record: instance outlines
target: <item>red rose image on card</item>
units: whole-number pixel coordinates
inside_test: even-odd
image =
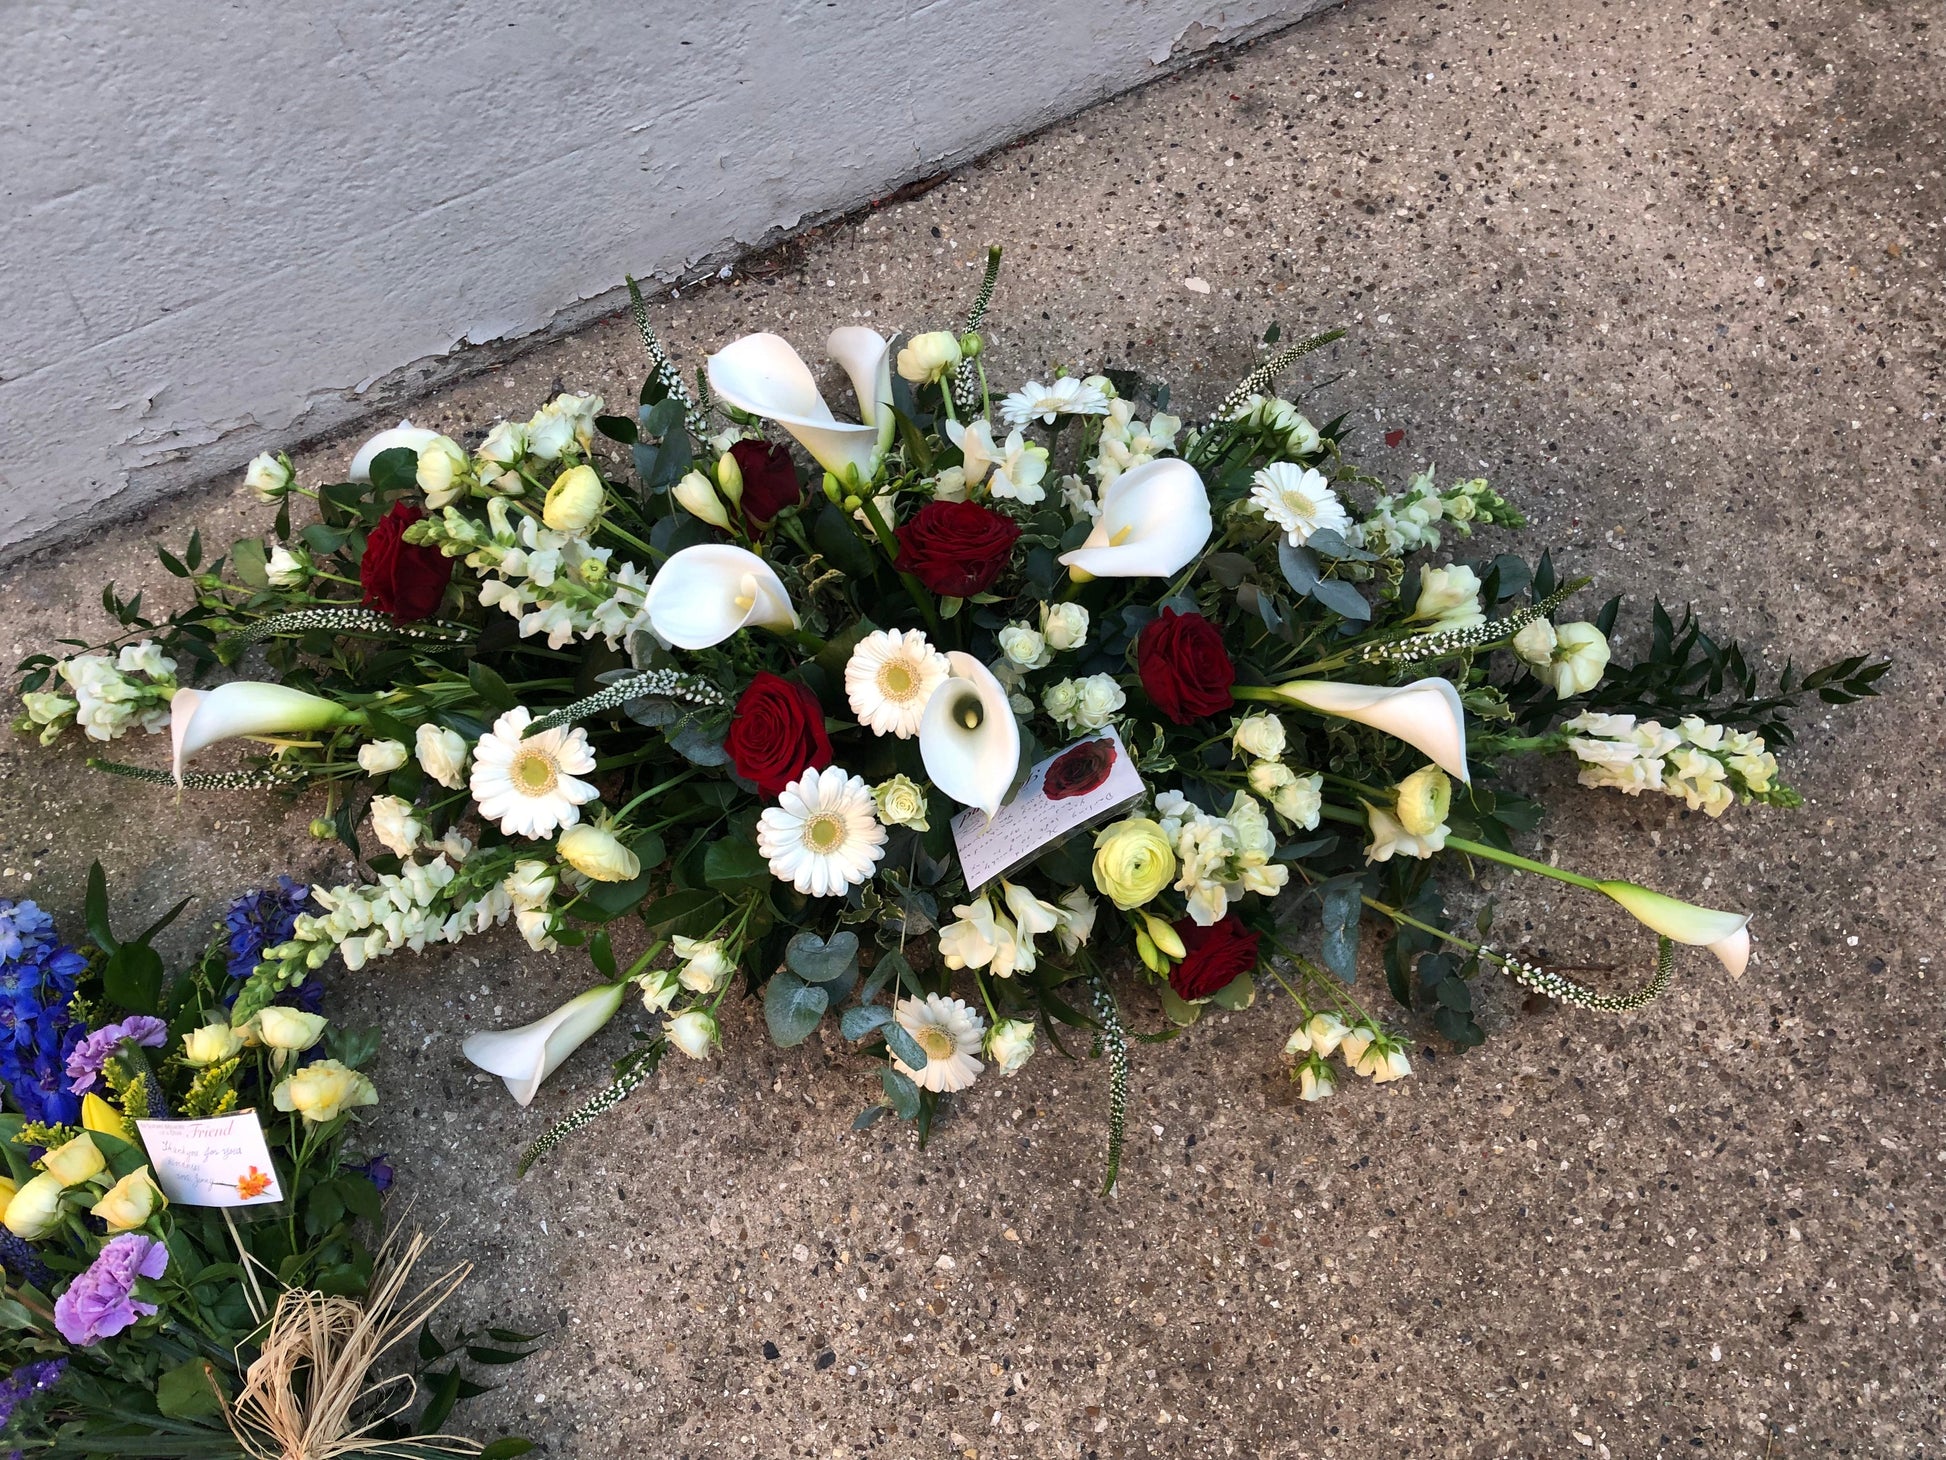
[[[1044,775],[1043,793],[1048,800],[1057,801],[1087,794],[1101,786],[1110,774],[1117,756],[1116,743],[1106,738],[1082,742],[1065,751],[1050,763]]]

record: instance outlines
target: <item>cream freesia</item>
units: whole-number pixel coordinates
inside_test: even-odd
[[[1170,577],[1194,559],[1210,538],[1213,524],[1207,490],[1195,469],[1178,458],[1162,458],[1134,468],[1114,478],[1103,489],[1099,515],[1085,544],[1059,557],[1072,572],[1085,577]]]
[[[1447,680],[1434,677],[1397,687],[1300,680],[1273,687],[1268,694],[1320,713],[1347,719],[1375,728],[1418,749],[1447,773],[1469,784],[1463,709],[1457,689]]]
[[[1656,933],[1686,945],[1707,947],[1733,976],[1741,976],[1747,964],[1750,946],[1748,915],[1700,907],[1620,879],[1596,882],[1596,887]]]
[[[336,702],[275,683],[235,681],[208,691],[178,689],[170,703],[173,772],[180,783],[184,761],[211,745],[233,737],[270,737],[321,730],[362,721],[362,714]]]
[[[706,369],[711,388],[719,398],[738,409],[775,422],[801,444],[825,469],[844,479],[854,467],[860,484],[871,481],[895,421],[890,405],[890,344],[871,330],[853,326],[834,330],[827,340],[827,351],[848,374],[857,393],[861,425],[840,421],[832,413],[807,366],[788,342],[767,331],[744,336],[708,358]]]
[[[500,1076],[519,1105],[528,1106],[543,1083],[580,1045],[606,1025],[621,1005],[627,983],[601,985],[574,998],[540,1019],[515,1029],[477,1033],[464,1039],[462,1051],[469,1061],[490,1073]]]
[[[951,676],[938,686],[927,703],[919,731],[920,752],[928,777],[939,790],[962,804],[995,815],[1013,782],[1020,756],[1020,733],[1006,690],[987,667],[971,655],[956,651],[946,654]]]
[[[767,562],[748,550],[726,544],[700,544],[677,551],[662,565],[646,594],[646,612],[655,631],[671,644],[690,651],[711,647],[747,627],[795,630],[799,620],[780,579]]]

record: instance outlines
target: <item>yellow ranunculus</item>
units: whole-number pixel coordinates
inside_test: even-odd
[[[201,1068],[227,1060],[243,1049],[244,1039],[228,1024],[205,1024],[184,1036],[182,1056],[184,1062],[193,1067]]]
[[[117,1181],[91,1209],[92,1215],[101,1218],[111,1232],[129,1231],[143,1226],[154,1213],[167,1206],[167,1200],[151,1178],[149,1166],[145,1165]]]
[[[30,1179],[9,1197],[5,1211],[0,1220],[15,1236],[31,1241],[44,1237],[59,1225],[62,1186],[58,1178],[49,1173],[43,1173]]]
[[[1124,911],[1139,907],[1157,896],[1173,879],[1177,868],[1174,851],[1160,824],[1146,817],[1132,817],[1103,829],[1097,836],[1093,872],[1098,889]]]
[[[1396,817],[1408,833],[1416,837],[1426,836],[1444,823],[1450,808],[1451,782],[1445,772],[1435,765],[1429,765],[1402,780],[1395,789]]]
[[[350,1108],[377,1104],[378,1096],[370,1079],[335,1060],[320,1060],[298,1070],[278,1084],[273,1092],[273,1102],[278,1110],[296,1112],[308,1121],[319,1124],[329,1123]]]
[[[589,528],[600,515],[604,502],[604,488],[600,477],[593,468],[584,464],[573,467],[562,473],[548,490],[543,507],[543,519],[549,528],[559,532],[580,533]]]
[[[127,1138],[128,1126],[124,1117],[107,1100],[91,1092],[83,1096],[81,1115],[84,1129],[90,1132],[110,1135],[123,1139]]]
[[[44,1170],[55,1177],[63,1188],[75,1185],[93,1178],[106,1169],[106,1161],[89,1133],[84,1132],[46,1153],[42,1160]]]

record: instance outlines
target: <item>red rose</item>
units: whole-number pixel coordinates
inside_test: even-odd
[[[740,505],[747,521],[754,528],[768,526],[785,507],[803,504],[803,489],[788,449],[781,445],[754,440],[741,440],[731,446],[730,453],[742,475],[743,493]]]
[[[435,546],[410,544],[403,540],[404,529],[426,515],[421,509],[401,502],[395,504],[370,532],[360,567],[364,606],[388,613],[400,622],[414,622],[432,617],[439,609],[454,570],[454,563]]]
[[[1199,613],[1181,614],[1167,608],[1140,633],[1137,645],[1137,667],[1143,687],[1159,710],[1178,726],[1230,709],[1234,702],[1231,692],[1236,672],[1217,627]]]
[[[896,566],[914,576],[931,591],[944,597],[968,598],[990,587],[1005,567],[1021,529],[1009,518],[972,502],[932,501],[896,532],[901,551]]]
[[[724,744],[739,775],[755,784],[765,797],[774,797],[808,768],[822,769],[832,764],[833,752],[824,727],[822,709],[815,695],[806,687],[767,672],[758,672],[736,703]]]
[[[1170,988],[1183,1000],[1196,1000],[1217,993],[1243,974],[1253,971],[1258,962],[1259,936],[1249,930],[1233,912],[1211,927],[1203,927],[1186,918],[1174,925],[1187,954],[1169,973]]]
[[[1064,752],[1049,765],[1043,779],[1043,793],[1047,800],[1062,800],[1086,794],[1100,787],[1108,778],[1116,757],[1114,741],[1105,738],[1083,742]]]

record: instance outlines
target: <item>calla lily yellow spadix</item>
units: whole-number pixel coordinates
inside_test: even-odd
[[[798,617],[780,580],[770,565],[751,551],[726,544],[700,544],[677,551],[662,565],[646,594],[646,612],[655,631],[671,644],[690,651],[711,647],[747,627],[763,627],[787,631],[798,628]]]
[[[172,771],[180,783],[184,762],[212,744],[234,737],[276,737],[363,722],[362,712],[280,684],[237,680],[210,690],[178,689],[171,701]]]
[[[956,651],[946,654],[951,676],[936,688],[926,705],[919,732],[921,756],[928,776],[938,789],[962,804],[983,810],[990,817],[996,813],[1013,782],[1020,756],[1020,732],[1006,690],[987,667],[971,655]]]
[[[788,342],[768,331],[744,336],[708,358],[706,369],[711,388],[721,400],[740,410],[773,421],[800,443],[827,470],[844,480],[852,470],[861,484],[871,481],[896,423],[890,407],[890,344],[872,330],[854,326],[832,331],[826,349],[847,373],[857,394],[862,425],[842,422],[833,415],[807,366]]]
[[[1288,702],[1320,713],[1363,723],[1420,750],[1439,768],[1463,782],[1469,783],[1463,707],[1456,687],[1445,679],[1430,677],[1399,687],[1375,686],[1302,679],[1274,687],[1240,687],[1233,691],[1236,697]]]
[[[1176,458],[1162,458],[1137,466],[1117,476],[1103,490],[1100,514],[1086,542],[1059,558],[1077,580],[1098,577],[1171,577],[1195,558],[1207,542],[1214,527],[1207,492],[1200,476],[1188,463]]]
[[[586,1040],[605,1026],[619,1008],[628,984],[621,982],[590,989],[540,1019],[519,1028],[473,1034],[463,1041],[462,1050],[466,1058],[478,1067],[502,1078],[519,1106],[529,1106],[544,1081]]]

